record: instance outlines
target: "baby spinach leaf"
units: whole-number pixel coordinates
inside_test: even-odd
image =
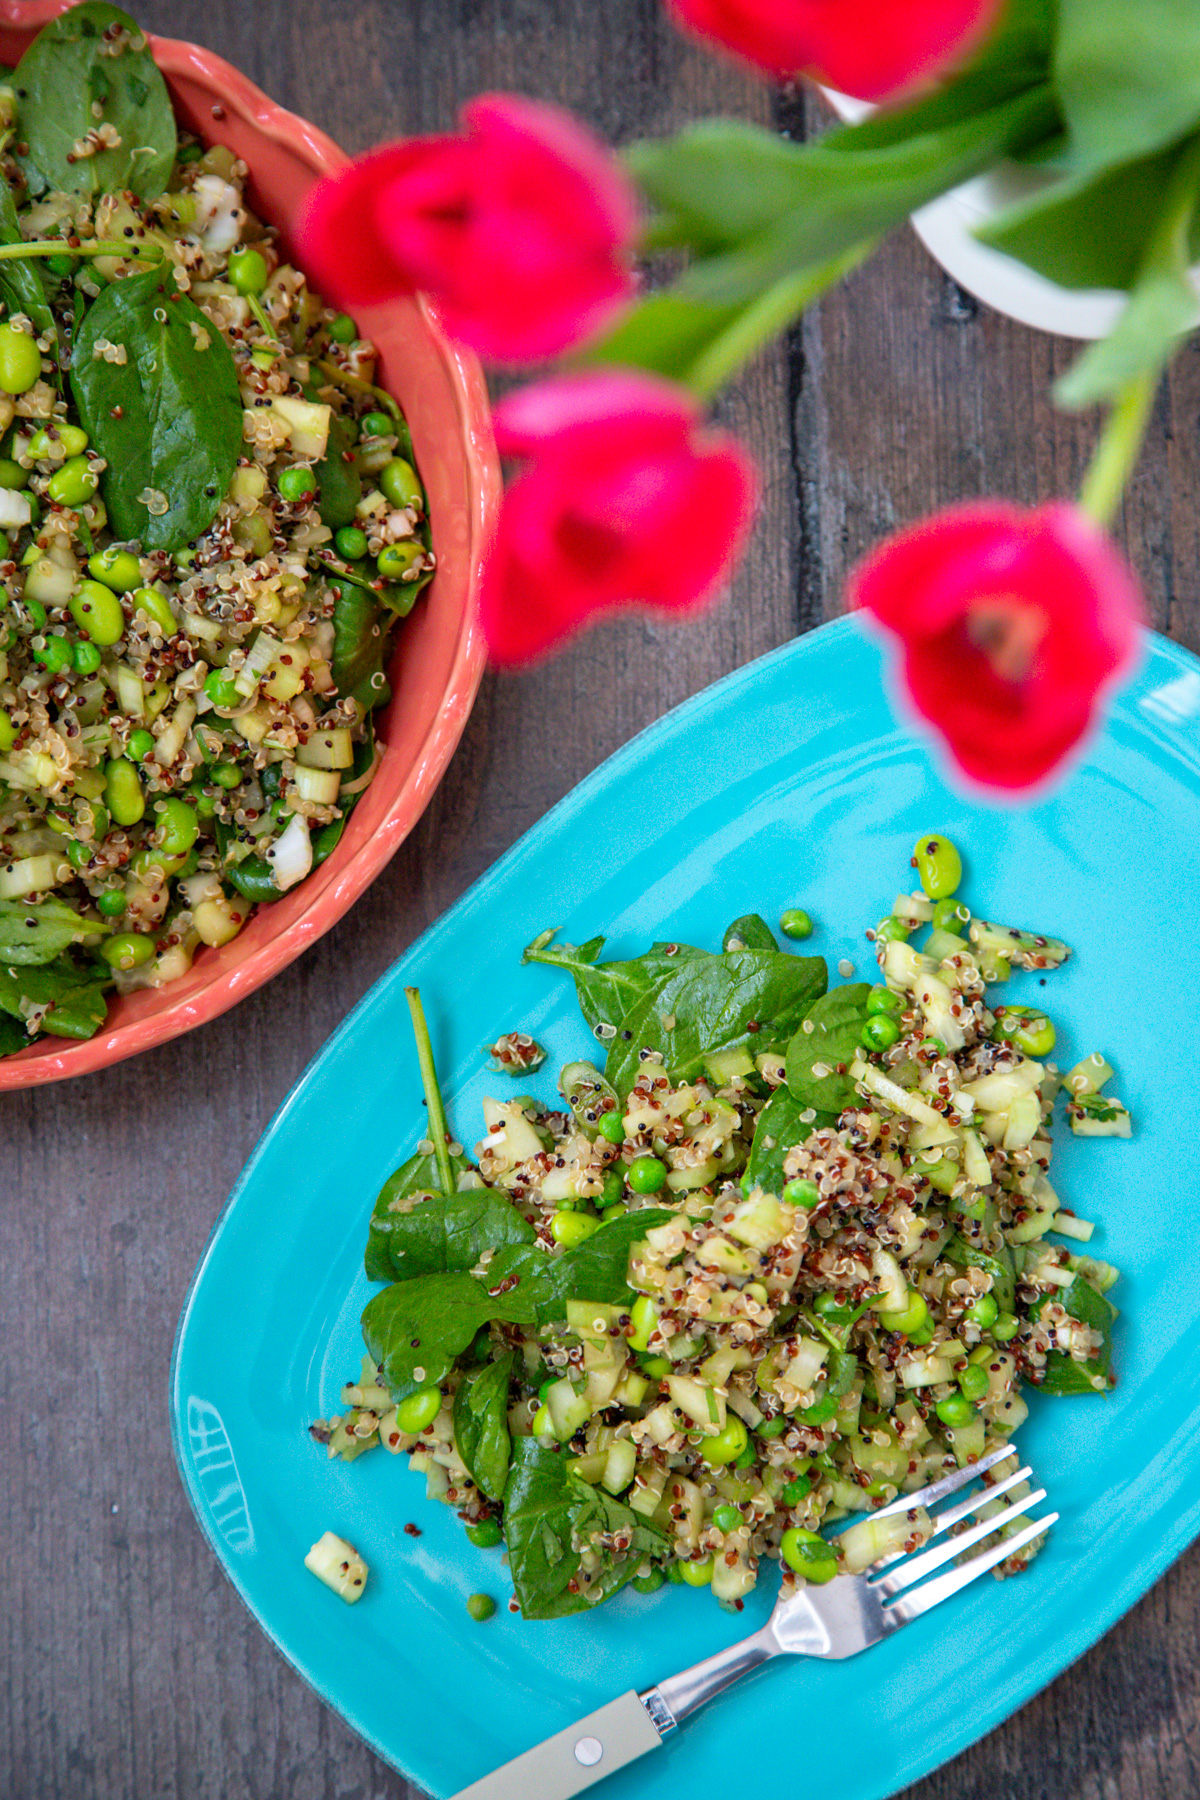
[[[1039,1392],[1056,1396],[1107,1393],[1107,1386],[1098,1389],[1094,1384],[1095,1377],[1107,1378],[1111,1363],[1111,1329],[1117,1315],[1113,1305],[1083,1278],[1077,1276],[1072,1286],[1054,1296],[1070,1315],[1103,1335],[1103,1341],[1096,1356],[1081,1364],[1059,1350],[1048,1354],[1043,1379],[1036,1384]],[[1050,1300],[1048,1295],[1032,1308],[1032,1317],[1038,1317]]]
[[[518,1286],[512,1291],[524,1296],[525,1303],[533,1308],[539,1325],[565,1319],[567,1298],[615,1304],[632,1304],[634,1297],[627,1283],[630,1248],[652,1228],[670,1222],[675,1213],[662,1208],[642,1208],[601,1225],[592,1236],[571,1250],[549,1253],[531,1245],[508,1245],[498,1250],[488,1267],[487,1282],[490,1288],[515,1275]]]
[[[129,15],[104,0],[87,0],[48,23],[23,55],[12,77],[18,104],[19,163],[35,197],[50,190],[91,195],[128,189],[143,200],[153,200],[166,190],[178,143],[174,115],[166,84],[147,47],[145,36]],[[82,155],[74,147],[103,125],[111,127],[116,141]],[[123,37],[105,38],[115,28]]]
[[[10,313],[20,312],[29,317],[38,334],[47,333],[57,336],[57,325],[48,299],[41,272],[33,258],[11,259],[0,264],[0,296]],[[0,177],[0,243],[7,245],[22,242],[15,202],[9,184]]]
[[[13,1017],[6,1013],[0,1013],[0,1057],[13,1054],[29,1045],[31,1039],[18,1018]]]
[[[508,1244],[525,1244],[534,1241],[535,1231],[503,1194],[488,1188],[467,1189],[449,1196],[440,1193],[436,1161],[432,1154],[414,1156],[393,1174],[380,1193],[373,1211],[364,1261],[368,1277],[375,1280],[401,1280],[449,1270],[471,1271],[485,1250]],[[451,1162],[458,1172],[470,1167],[465,1157],[454,1157]],[[402,1210],[405,1200],[422,1193],[410,1210]]]
[[[456,1445],[469,1474],[479,1490],[492,1500],[502,1499],[507,1481],[511,1443],[507,1417],[509,1385],[515,1354],[510,1351],[475,1374],[464,1375],[456,1392],[453,1405],[453,1426]]]
[[[388,1387],[397,1401],[418,1390],[440,1384],[481,1327],[494,1320],[529,1325],[536,1322],[533,1297],[522,1292],[519,1285],[501,1294],[491,1294],[486,1283],[458,1270],[394,1283],[371,1298],[362,1314],[362,1332],[368,1352],[381,1367]]]
[[[367,712],[385,703],[391,692],[384,670],[389,648],[387,610],[375,594],[350,580],[335,577],[330,579],[337,595],[333,618],[335,636],[331,667],[334,680],[342,697],[354,696],[363,712]]]
[[[801,1106],[810,1106],[822,1112],[837,1115],[856,1098],[854,1085],[848,1073],[838,1074],[839,1065],[847,1069],[860,1048],[860,1034],[867,1017],[866,1001],[870,991],[869,983],[856,983],[833,989],[816,1002],[788,1044],[786,1064],[787,1087]],[[829,1072],[816,1074],[817,1067]]]
[[[354,522],[357,504],[363,493],[362,478],[352,457],[354,440],[346,423],[334,413],[330,420],[326,455],[313,469],[319,490],[318,509],[323,523],[334,530]]]
[[[589,1609],[618,1591],[636,1572],[645,1556],[664,1556],[669,1546],[667,1534],[599,1488],[594,1488],[569,1472],[564,1453],[540,1446],[527,1435],[513,1441],[511,1470],[504,1496],[505,1541],[516,1595],[524,1618],[560,1618]],[[600,1572],[585,1584],[579,1581],[583,1550],[589,1546],[600,1552]],[[596,1539],[620,1531],[629,1534],[629,1548],[619,1555]],[[569,1592],[573,1580],[585,1591]]]
[[[823,1126],[836,1122],[836,1114],[820,1112],[814,1118],[800,1116],[813,1110],[792,1095],[786,1086],[778,1087],[758,1115],[751,1152],[742,1182],[747,1191],[756,1185],[778,1197],[786,1181],[782,1165],[789,1150]]]
[[[50,899],[33,904],[12,900],[0,901],[0,963],[11,965],[33,965],[50,963],[71,945],[104,936],[106,928],[102,922],[85,918],[63,901]]]
[[[733,948],[742,948],[778,951],[778,942],[764,919],[755,912],[738,918],[727,927],[722,940],[722,949],[726,952]]]
[[[95,967],[81,967],[65,957],[37,966],[0,967],[0,1010],[16,1018],[24,1018],[23,1004],[48,1008],[38,1028],[47,1034],[81,1040],[92,1038],[108,1016],[105,990],[112,982],[111,973],[100,974]]]
[[[656,970],[648,988],[625,1015],[619,1036],[611,1042],[605,1073],[611,1085],[624,1097],[636,1081],[642,1048],[660,1052],[675,1081],[686,1081],[703,1073],[706,1059],[716,1052],[745,1047],[755,1053],[784,1046],[828,983],[825,959],[795,957],[785,953],[750,949],[700,956]]]
[[[709,953],[685,944],[655,943],[648,952],[635,959],[600,964],[597,960],[606,940],[598,936],[579,946],[553,943],[554,931],[541,934],[523,951],[522,960],[564,969],[574,977],[581,1010],[593,1032],[599,1024],[620,1027],[635,1004],[650,991],[663,973],[686,960],[704,957]]]
[[[170,269],[159,266],[110,284],[87,311],[75,339],[70,380],[81,418],[95,449],[109,462],[101,487],[112,530],[119,539],[140,540],[146,550],[174,550],[201,534],[212,522],[227,491],[242,445],[242,403],[232,354],[223,336],[176,286]],[[126,349],[126,362],[112,363],[96,351],[100,338]],[[163,497],[163,511],[151,511],[142,496],[153,491]]]
[[[1011,1251],[1006,1244],[1001,1243],[994,1250],[986,1251],[976,1247],[957,1233],[948,1242],[941,1254],[949,1261],[960,1267],[979,1266],[993,1278],[992,1292],[1001,1311],[1011,1311],[1014,1303],[1015,1291],[1015,1271]]]

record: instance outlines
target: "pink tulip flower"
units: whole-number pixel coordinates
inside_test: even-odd
[[[1143,605],[1136,580],[1111,541],[1075,505],[1059,502],[1028,512],[1009,502],[985,501],[953,507],[892,536],[861,563],[850,581],[849,603],[871,614],[900,641],[903,682],[917,710],[939,733],[960,768],[985,786],[1014,791],[1029,788],[1054,771],[1094,724],[1106,693],[1135,658]]]
[[[347,309],[422,289],[434,299],[450,332],[495,363],[525,363],[551,357],[598,331],[634,293],[630,258],[638,227],[636,191],[606,147],[562,109],[511,95],[478,96],[462,110],[463,135],[416,138],[383,147],[317,184],[307,204],[299,235],[301,252],[316,287]]]
[[[722,46],[779,80],[802,74],[862,99],[881,100],[930,80],[962,58],[982,40],[1000,10],[1001,0],[824,0],[667,0],[668,9],[683,27]]]
[[[497,409],[494,424],[501,453],[526,463],[506,493],[483,584],[481,618],[492,660],[511,667],[536,660],[592,620],[638,604],[670,614],[693,613],[713,594],[735,564],[752,525],[758,483],[751,460],[732,437],[701,425],[699,404],[687,393],[662,379],[622,368],[551,378],[511,394]]]

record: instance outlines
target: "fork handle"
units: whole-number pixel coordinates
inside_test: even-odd
[[[453,1800],[568,1800],[662,1744],[662,1735],[635,1691],[631,1690],[461,1791]]]
[[[664,1718],[669,1724],[681,1724],[710,1700],[753,1670],[782,1652],[768,1622],[760,1631],[731,1645],[698,1663],[660,1682],[641,1697],[652,1715],[662,1728]]]

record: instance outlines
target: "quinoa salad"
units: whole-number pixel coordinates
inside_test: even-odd
[[[390,695],[385,671],[396,629],[433,573],[426,502],[401,409],[375,382],[375,351],[348,316],[328,309],[246,203],[247,166],[222,145],[207,149],[177,126],[167,89],[136,23],[117,8],[91,0],[49,23],[0,86],[0,991],[0,1054],[12,1054],[43,1034],[86,1039],[104,1024],[109,993],[164,985],[187,971],[197,950],[234,939],[256,906],[277,900],[331,854],[379,761],[371,715]]]
[[[484,1134],[471,1158],[449,1131],[419,994],[409,991],[429,1118],[429,1133],[381,1190],[370,1223],[365,1273],[383,1285],[365,1307],[363,1369],[342,1391],[344,1411],[309,1428],[330,1456],[350,1461],[380,1446],[425,1475],[428,1497],[455,1507],[472,1543],[502,1550],[514,1594],[508,1606],[531,1620],[584,1612],[630,1583],[642,1593],[680,1581],[739,1611],[766,1563],[781,1563],[784,1581],[821,1583],[924,1541],[930,1520],[919,1508],[873,1520],[875,1509],[1005,1445],[1027,1416],[1029,1394],[1101,1396],[1109,1390],[1116,1268],[1089,1253],[1094,1227],[1061,1201],[1049,1177],[1056,1104],[1077,1136],[1130,1136],[1130,1114],[1106,1089],[1114,1070],[1096,1053],[1063,1074],[1053,1060],[1056,1028],[1041,1007],[1003,1004],[989,991],[1019,970],[1047,976],[1071,955],[1063,941],[981,917],[959,898],[962,858],[946,837],[932,832],[913,851],[920,882],[869,932],[880,979],[831,984],[824,958],[790,952],[758,914],[733,922],[719,952],[667,941],[628,961],[602,961],[603,937],[575,947],[543,932],[523,956],[569,975],[605,1062],[573,1061],[560,1072],[561,1104],[525,1095],[483,1101]],[[360,1597],[369,1571],[358,1551],[330,1531],[309,1554],[308,1566],[348,1601]],[[493,1068],[520,1079],[545,1057],[530,1034],[512,1030],[484,1048]],[[806,939],[813,922],[797,908],[779,921],[784,937]],[[1017,1549],[997,1571],[1012,1575],[1036,1555],[1037,1544]],[[983,1476],[993,1486],[1015,1467],[1006,1457]],[[490,1616],[492,1597],[474,1595],[472,1617]],[[826,1527],[865,1514],[831,1538]]]

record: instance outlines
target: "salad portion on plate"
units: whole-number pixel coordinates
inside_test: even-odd
[[[728,926],[720,952],[666,941],[627,961],[602,961],[603,937],[575,947],[544,931],[523,956],[569,975],[605,1062],[571,1061],[560,1074],[561,1107],[527,1095],[483,1101],[485,1134],[470,1159],[446,1120],[419,995],[408,990],[428,1108],[428,1134],[381,1190],[370,1223],[365,1273],[385,1285],[363,1310],[364,1367],[341,1395],[348,1410],[309,1428],[331,1456],[352,1460],[380,1445],[426,1475],[428,1495],[456,1508],[474,1545],[504,1547],[520,1613],[539,1620],[588,1611],[629,1583],[642,1592],[681,1581],[740,1611],[765,1560],[781,1560],[786,1579],[821,1583],[922,1541],[930,1521],[918,1508],[874,1521],[869,1512],[1005,1445],[1029,1413],[1024,1394],[1093,1395],[1109,1391],[1116,1269],[1086,1251],[1094,1227],[1061,1201],[1050,1179],[1052,1118],[1059,1096],[1077,1136],[1129,1136],[1129,1112],[1104,1089],[1114,1071],[1095,1053],[1063,1075],[1055,1063],[1056,1027],[1041,1006],[1006,1006],[989,991],[1019,969],[1044,979],[1071,955],[1061,940],[980,917],[958,897],[963,868],[956,846],[935,832],[919,839],[912,859],[921,881],[868,934],[880,970],[870,983],[843,959],[832,987],[825,958],[785,950],[764,917],[749,913]],[[363,1593],[368,1571],[355,1549],[334,1534],[308,1565],[348,1600]],[[530,1034],[514,1030],[490,1047],[493,1068],[519,1079],[545,1058]],[[784,936],[808,937],[808,914],[791,908],[780,919]],[[1011,1575],[1037,1552],[1031,1544],[1000,1565]],[[863,1512],[833,1541],[821,1528]]]

